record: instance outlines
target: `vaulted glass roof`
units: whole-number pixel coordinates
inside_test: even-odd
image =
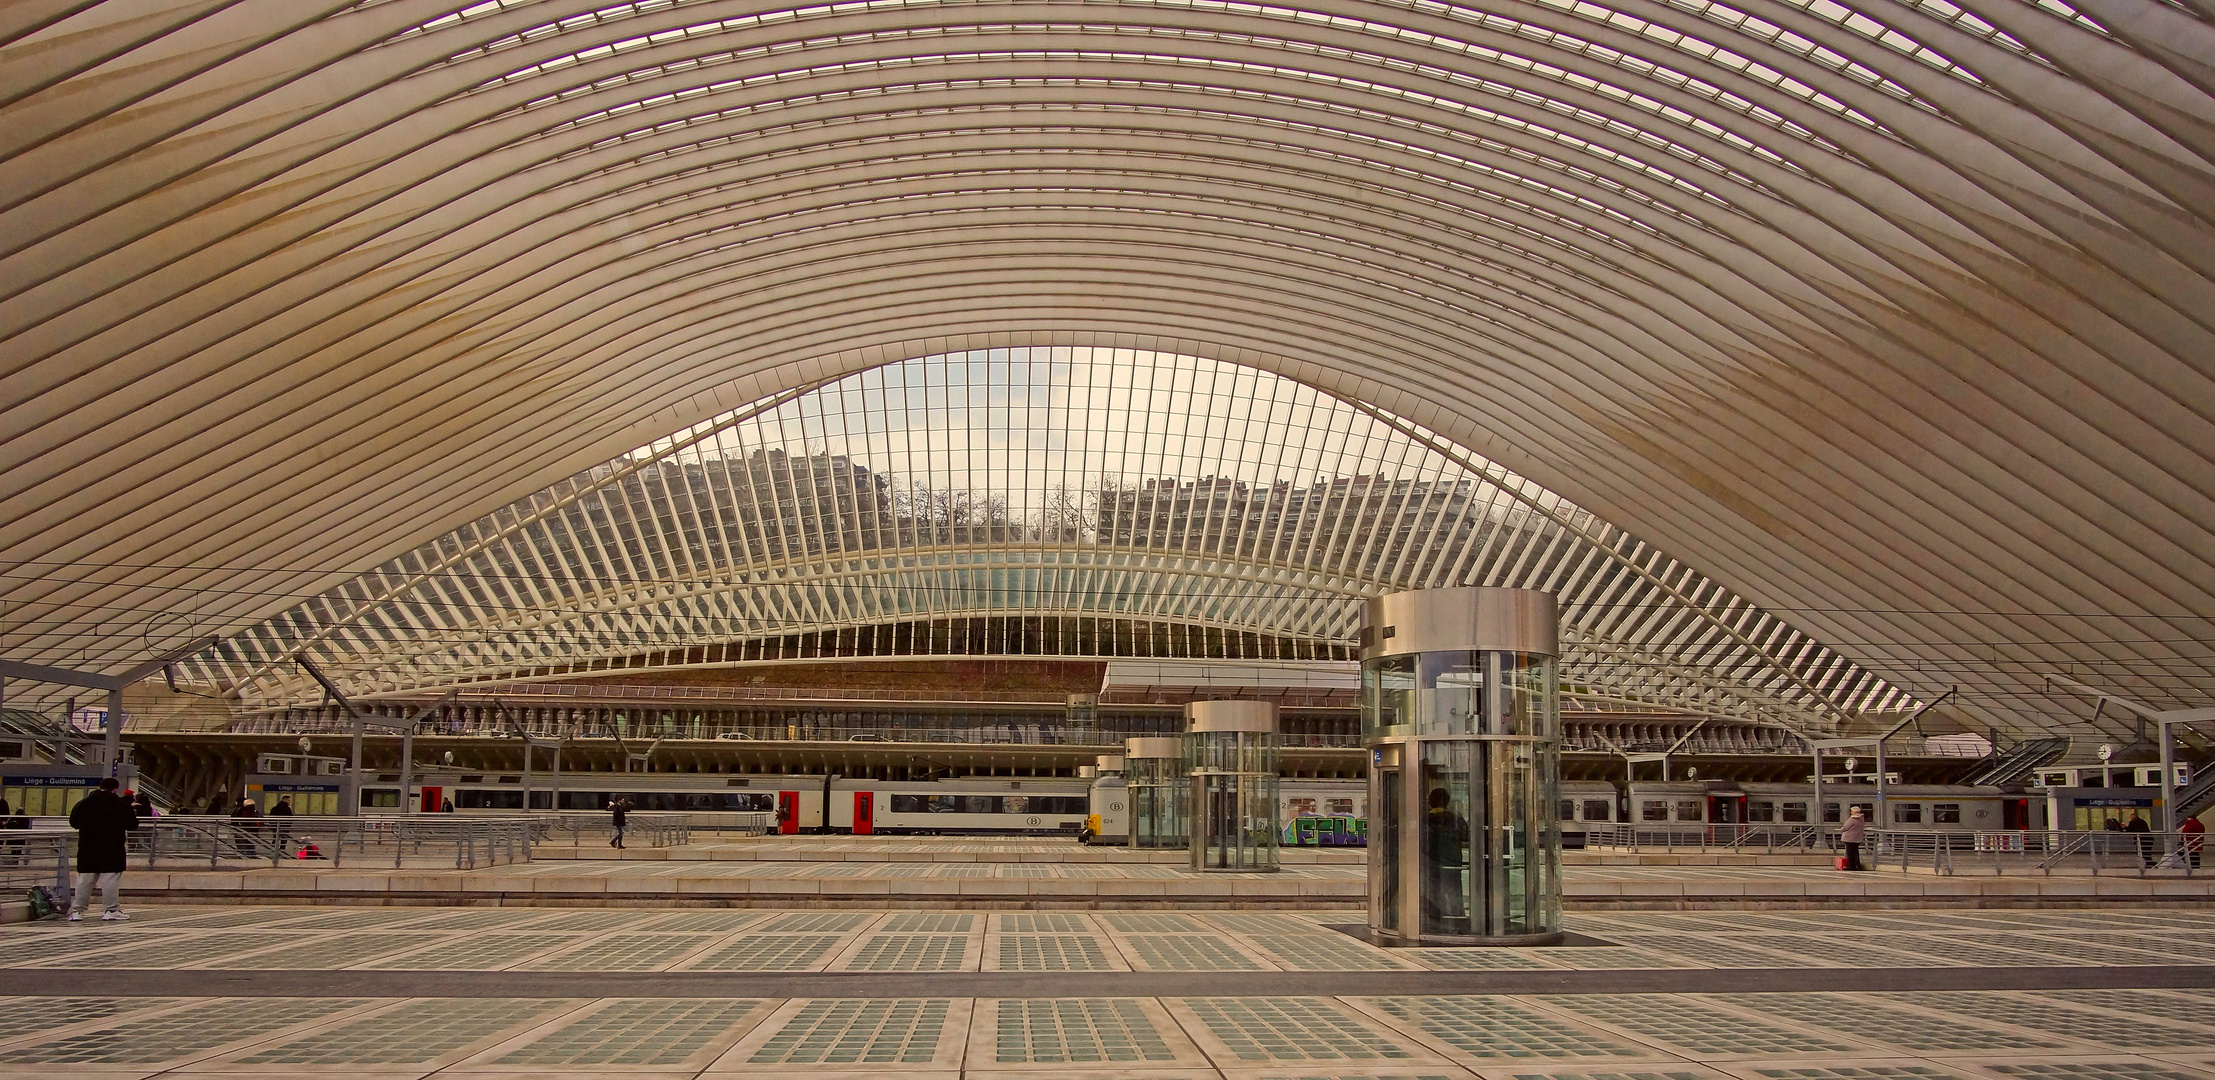
[[[1353,655],[1362,598],[1398,589],[1484,585],[1545,589],[1563,598],[1568,692],[1589,702],[1681,708],[1822,732],[1855,715],[1901,708],[1907,697],[1712,582],[1563,499],[1405,419],[1251,367],[1137,349],[1058,348],[984,350],[916,358],[770,398],[707,420],[518,502],[239,636],[193,665],[195,674],[256,706],[312,700],[322,692],[291,663],[303,651],[362,695],[424,691],[464,682],[821,655],[1219,656],[1328,660]],[[977,638],[948,629],[1002,627]]]
[[[585,633],[552,586],[478,583],[432,601],[314,600],[675,431],[856,375],[979,350],[1130,349],[1268,372],[1464,450],[1470,477],[1507,469],[1606,522],[1576,551],[1687,596],[1688,631],[1585,618],[1589,644],[1638,666],[1608,691],[1645,701],[1668,673],[1701,708],[1771,710],[1797,723],[1948,691],[1955,721],[2021,734],[2087,730],[2127,740],[2132,724],[2042,691],[2055,672],[2162,705],[2215,701],[2215,179],[2214,21],[2205,4],[2042,0],[1341,0],[878,0],[782,5],[751,0],[226,0],[214,3],[0,3],[0,658],[111,673],[285,616],[387,687],[560,663],[540,645],[475,643],[443,659],[407,653],[418,633]],[[1257,563],[1296,581],[1226,606],[1111,611],[1141,554],[1099,542],[1020,551],[1082,614],[974,618],[1124,620],[1056,625],[1056,641],[1174,641],[1167,628],[1232,627],[1271,648],[1334,648],[1330,604],[1439,567],[1419,561]],[[717,631],[845,642],[863,626],[921,626],[952,607],[871,607],[841,589],[948,574],[990,593],[1017,547],[970,567],[879,526],[877,547],[793,561],[738,545],[711,572],[777,576],[798,608],[748,607],[765,583],[689,582],[710,565],[672,537],[647,576],[718,611]],[[566,569],[612,632],[681,644],[704,632],[609,564]],[[1225,581],[1200,553],[1144,551],[1178,581]],[[294,693],[263,657],[238,660],[249,696]],[[1028,477],[959,487],[1032,514]],[[848,457],[904,482],[936,465]],[[679,460],[636,467],[623,483],[671,483]],[[1074,468],[1093,499],[1105,462]],[[870,648],[921,649],[908,629]]]

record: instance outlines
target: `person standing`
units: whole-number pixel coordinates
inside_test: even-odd
[[[626,799],[617,798],[610,801],[611,818],[614,834],[610,845],[617,849],[623,849],[625,830],[627,826],[627,815],[628,803]]]
[[[102,891],[104,921],[125,921],[129,917],[120,910],[119,883],[126,864],[126,834],[140,825],[131,803],[117,794],[118,782],[112,778],[102,778],[97,789],[78,802],[69,814],[69,823],[78,833],[78,852],[68,921],[79,921],[89,904],[92,888],[96,886]]]
[[[142,819],[147,819],[157,816],[157,812],[148,793],[139,790],[134,797],[134,812]]]
[[[2132,810],[2129,820],[2122,829],[2127,833],[2139,834],[2136,845],[2142,868],[2147,868],[2153,865],[2154,842],[2149,824],[2139,812]]]
[[[2179,828],[2183,841],[2182,845],[2188,867],[2195,870],[2200,867],[2206,825],[2198,816],[2187,817]]]
[[[268,812],[269,816],[293,816],[295,812],[290,795],[284,795],[279,798],[276,804],[272,806]]]
[[[1860,858],[1861,848],[1865,841],[1868,823],[1860,806],[1852,806],[1840,833],[1840,839],[1846,849],[1845,866],[1846,871],[1860,871],[1865,870]]]

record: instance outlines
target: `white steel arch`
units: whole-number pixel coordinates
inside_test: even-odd
[[[41,0],[0,9],[0,341],[0,650],[12,657],[116,670],[196,631],[240,629],[595,463],[769,394],[920,356],[991,347],[1139,347],[1264,368],[1404,419],[1621,525],[1907,692],[1954,686],[1979,720],[2028,731],[2072,722],[2031,676],[2058,668],[2147,700],[2203,701],[2212,686],[2215,299],[2215,32],[2205,5],[2134,0],[1756,0],[1230,3],[1211,0],[775,3],[380,0]]]

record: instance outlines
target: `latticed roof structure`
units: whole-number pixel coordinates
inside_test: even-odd
[[[1416,425],[1250,368],[1130,351],[1056,348],[938,356],[865,372],[714,418],[496,512],[200,656],[192,674],[261,705],[321,695],[291,660],[304,649],[367,694],[402,693],[470,681],[803,657],[968,654],[1231,657],[1282,660],[1350,658],[1363,597],[1408,588],[1495,584],[1550,590],[1564,598],[1571,692],[1593,703],[1674,707],[1813,730],[1900,705],[1902,694],[1672,559],[1504,469],[1461,452]]]
[[[760,486],[750,457],[681,449],[601,469],[733,411],[791,404],[920,358],[1024,350],[1127,350],[1268,373],[1336,400],[1446,463],[1381,473],[1524,514],[1533,550],[1590,559],[1669,598],[1681,624],[1606,623],[1597,592],[1578,639],[1593,693],[1799,713],[1803,723],[1959,687],[1974,719],[2023,732],[2081,722],[2076,703],[2038,694],[2038,675],[2065,672],[2155,702],[2205,702],[2215,613],[2215,12],[2195,0],[1334,0],[1278,7],[1216,0],[30,0],[0,8],[0,652],[12,659],[108,670],[277,616],[288,634],[329,643],[368,687],[700,643],[668,614],[681,591],[721,603],[727,629],[755,616],[735,575],[779,575],[779,634],[840,632],[988,609],[1022,619],[1059,599],[968,606],[1016,556],[1071,603],[1051,616],[1213,628],[1267,639],[1329,643],[1339,597],[1388,583],[1492,573],[1483,543],[1457,536],[1322,558],[1280,509],[1243,514],[1257,531],[1181,545],[1101,535],[1099,472],[1080,468],[1079,539],[1060,547],[984,532],[938,532],[910,501],[863,527],[860,487],[934,474],[850,453],[844,480],[811,446],[763,442],[761,469],[856,487],[856,532],[730,550],[709,582],[689,550],[621,574],[573,553],[573,577],[473,597],[431,619],[358,588],[406,583],[432,547],[505,528],[502,509],[597,485],[639,508],[672,493]],[[1139,573],[1110,557],[1170,558],[1168,590],[1128,616],[1097,608]],[[224,659],[247,696],[296,686],[250,647]],[[546,647],[605,605],[634,645]],[[1284,477],[1305,501],[1379,473]],[[953,573],[971,599],[878,588]],[[1252,459],[1175,481],[1280,479]],[[1032,499],[1035,486],[964,484],[962,494]],[[1417,546],[1468,553],[1453,571],[1408,555]]]

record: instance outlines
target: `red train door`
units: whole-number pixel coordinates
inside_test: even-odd
[[[2029,828],[2029,800],[2024,798],[2002,800],[2003,817],[2002,828],[2006,830],[2024,830]]]
[[[777,830],[780,834],[789,835],[797,834],[799,830],[799,793],[795,791],[780,791],[777,796]]]
[[[873,808],[872,791],[855,791],[854,796],[853,819],[853,835],[873,835]]]
[[[420,789],[421,793],[420,810],[425,813],[436,813],[440,811],[442,803],[443,788],[426,786]]]

